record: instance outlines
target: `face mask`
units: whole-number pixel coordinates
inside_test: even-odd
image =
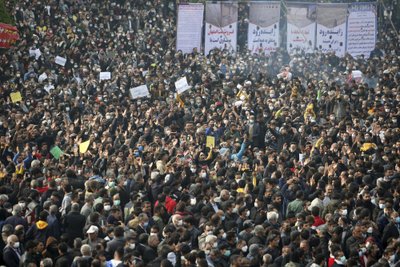
[[[20,202],[19,205],[21,208],[25,208],[26,204],[24,202]]]
[[[225,220],[225,216],[222,216],[221,219],[223,222]]]
[[[196,168],[192,168],[190,169],[192,173],[196,173]]]
[[[119,206],[120,204],[120,200],[114,200],[114,205]]]
[[[213,244],[213,248],[217,248],[218,244],[216,242]]]
[[[149,224],[149,222],[145,222],[143,226],[145,227],[143,228],[147,228],[147,227]]]
[[[13,246],[15,249],[18,249],[20,245],[20,243],[19,242],[15,242]]]
[[[340,259],[340,260],[344,265],[347,261],[347,260],[345,256],[342,256]]]
[[[111,208],[111,206],[109,205],[105,205],[104,208],[105,211],[109,211]]]
[[[246,253],[248,249],[248,248],[247,244],[246,246],[244,246],[241,248],[242,252]]]
[[[226,235],[227,237],[226,233],[223,233],[222,238],[225,239],[226,239]]]
[[[399,216],[395,218],[395,222],[398,224],[400,224],[400,217]]]
[[[230,250],[226,250],[224,254],[224,256],[229,257],[230,257],[231,253],[231,251]]]
[[[258,202],[255,202],[254,205],[254,207],[258,208],[259,207]]]
[[[347,209],[343,209],[345,210],[342,210],[342,214],[343,216],[347,216]]]
[[[202,177],[200,178],[206,178],[207,177],[207,173],[203,172],[203,174],[202,172],[200,176]]]
[[[250,215],[250,211],[247,211],[246,213],[246,217],[249,217]]]
[[[182,226],[183,225],[183,221],[181,220],[180,219],[177,223],[178,226]]]
[[[237,208],[233,208],[232,212],[234,213],[238,213],[238,209]]]
[[[129,246],[130,249],[135,249],[135,243],[130,243]]]
[[[379,204],[379,208],[382,209],[386,208],[385,207],[385,204]]]

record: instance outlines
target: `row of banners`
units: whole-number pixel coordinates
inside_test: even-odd
[[[316,49],[325,53],[334,51],[339,56],[344,56],[347,51],[354,57],[363,54],[366,58],[375,47],[377,26],[377,7],[375,3],[332,4],[300,3],[287,3],[287,49],[290,54],[300,51],[311,53]],[[205,54],[209,54],[210,50],[215,48],[226,49],[236,53],[237,45],[238,21],[238,3],[216,2],[205,4],[205,26],[204,49]],[[280,45],[280,2],[250,2],[248,34],[248,49],[255,53],[263,52],[268,54],[276,50]],[[200,52],[203,24],[204,4],[199,4],[179,5],[178,13],[177,36],[177,50],[181,50],[185,53],[190,53],[196,47]]]

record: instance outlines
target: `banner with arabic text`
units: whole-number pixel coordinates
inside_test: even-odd
[[[248,49],[254,54],[264,53],[264,54],[268,55],[276,50],[279,46],[279,32],[280,10],[280,2],[251,2],[250,5],[249,21],[248,32]]]
[[[184,53],[191,53],[195,47],[199,52],[200,50],[202,33],[204,6],[203,4],[185,4],[183,5],[179,5],[178,10],[177,29],[177,33],[176,50],[180,50]]]
[[[8,48],[12,46],[19,38],[18,31],[16,27],[11,25],[0,23],[0,48]]]
[[[340,57],[344,56],[346,51],[346,26],[347,12],[348,4],[331,4],[317,4],[317,36],[316,41],[318,50],[324,53],[335,52],[336,55]]]
[[[370,53],[375,47],[376,42],[377,20],[377,8],[376,3],[353,3],[349,5],[348,13],[347,32],[347,52],[354,57],[361,55],[364,55],[365,59],[369,57]]]
[[[287,8],[287,51],[291,54],[302,52],[309,53],[313,53],[315,46],[316,20],[317,13],[316,12],[316,4],[310,3],[288,3]]]
[[[238,3],[222,2],[212,3],[206,2],[205,23],[205,49],[204,53],[208,55],[210,51],[215,48],[223,49],[227,50],[231,52],[236,52],[237,46],[237,33],[238,11]]]

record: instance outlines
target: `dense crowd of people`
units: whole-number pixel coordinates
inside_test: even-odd
[[[174,1],[112,0],[108,1],[37,0],[16,2],[13,12],[21,39],[14,47],[0,54],[0,194],[1,264],[11,267],[112,266],[213,266],[327,267],[350,266],[400,266],[399,211],[400,134],[399,39],[395,31],[382,25],[377,46],[369,55],[354,58],[349,55],[339,59],[334,53],[322,53],[288,55],[285,50],[279,49],[270,55],[251,55],[242,47],[236,56],[216,49],[206,56],[195,50],[190,55],[174,50],[176,33],[176,5]],[[148,86],[151,97],[131,100],[129,89],[144,84]],[[176,98],[174,82],[185,75],[193,88]],[[90,144],[86,153],[80,153],[79,145],[89,139]],[[111,72],[111,80],[99,80],[99,72]],[[12,102],[10,93],[21,92],[22,101]],[[64,67],[55,63],[57,56],[68,59]],[[353,71],[362,71],[363,77],[354,80]]]

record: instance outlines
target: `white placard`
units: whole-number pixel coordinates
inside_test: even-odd
[[[279,31],[280,9],[280,2],[269,2],[265,3],[251,2],[250,5],[250,19],[248,29],[248,49],[251,53],[255,54],[264,53],[268,55],[272,52],[276,51],[279,46]]]
[[[56,64],[63,66],[65,66],[67,59],[59,56],[56,56],[55,61]]]
[[[191,88],[188,84],[187,81],[186,77],[184,77],[175,82],[175,85],[176,91],[179,95],[180,94]]]
[[[347,52],[354,57],[361,55],[364,55],[364,58],[368,58],[371,51],[375,48],[376,40],[377,21],[376,12],[376,3],[354,3],[349,5],[349,13],[347,27]]]
[[[144,97],[146,97],[150,96],[147,85],[143,85],[133,88],[130,89],[130,95],[132,99],[136,99]]]
[[[345,55],[346,47],[346,34],[347,4],[317,4],[317,39],[316,43],[317,49],[323,53],[335,52],[336,56],[342,57]]]
[[[45,72],[39,76],[38,79],[39,83],[41,83],[48,78],[47,74]]]
[[[36,54],[36,49],[29,49],[29,55],[30,57],[34,57]]]
[[[191,53],[195,47],[200,52],[203,21],[204,8],[204,4],[185,4],[183,5],[179,5],[178,10],[177,33],[176,50],[180,50],[184,53]]]
[[[111,72],[100,72],[100,77],[99,75],[100,80],[110,80],[111,78]]]

